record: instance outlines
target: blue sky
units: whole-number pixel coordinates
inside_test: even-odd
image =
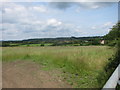
[[[3,34],[2,40],[19,40],[33,38],[45,38],[64,37],[69,37],[73,36],[77,37],[90,36],[99,36],[107,34],[112,26],[117,23],[118,19],[118,3],[102,2],[88,2],[84,3],[78,2],[77,3],[73,2],[61,3],[63,2],[36,2],[34,3],[26,2],[18,3],[20,2],[12,3],[14,2],[9,3],[5,2],[7,3],[3,3],[1,8],[0,11],[0,15],[4,17],[1,18],[3,19],[0,25],[2,26],[2,36]]]

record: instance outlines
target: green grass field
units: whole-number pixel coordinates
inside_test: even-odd
[[[59,46],[55,47],[49,46],[51,47],[3,47],[2,50],[2,61],[5,62],[9,62],[17,60],[31,60],[44,66],[43,70],[57,69],[62,71],[63,73],[61,74],[64,78],[67,81],[72,85],[75,87],[86,88],[93,88],[102,87],[102,83],[100,84],[98,80],[101,72],[102,74],[104,66],[108,63],[108,59],[114,55],[115,51],[114,49],[106,46],[76,46],[78,47],[72,46]],[[104,84],[104,79],[103,82]],[[101,76],[102,78],[102,75]]]
[[[9,45],[14,47],[15,46],[21,47],[19,46],[24,47],[28,47],[28,46],[32,47],[36,46],[34,47],[39,46],[41,46],[41,44],[22,44],[24,45],[18,44],[9,44]],[[51,46],[53,44],[51,43],[45,43],[44,46]]]

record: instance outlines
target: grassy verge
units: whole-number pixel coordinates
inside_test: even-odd
[[[93,88],[101,87],[101,86],[98,80],[99,73],[100,73],[103,71],[104,67],[108,62],[107,60],[114,54],[114,50],[112,48],[104,46],[84,46],[78,47],[70,46],[66,47],[68,46],[64,47],[7,47],[3,48],[2,55],[2,60],[5,62],[10,62],[16,60],[31,60],[44,66],[46,66],[42,69],[46,70],[55,69],[55,68],[59,69],[64,73],[60,74],[64,77],[64,80],[68,81],[73,87],[88,88]]]

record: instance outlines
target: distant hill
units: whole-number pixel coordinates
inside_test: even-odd
[[[34,41],[32,42],[38,41],[42,41],[51,42],[56,41],[60,41],[73,40],[88,40],[97,38],[101,38],[102,40],[103,36],[95,36],[93,37],[65,37],[51,38],[41,38],[31,39],[21,40],[24,41]]]

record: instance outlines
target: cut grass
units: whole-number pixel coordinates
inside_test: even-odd
[[[77,47],[71,46],[66,47],[62,46],[63,47],[57,46],[59,47],[7,47],[3,48],[2,55],[2,59],[4,62],[8,62],[16,60],[31,60],[44,66],[46,66],[42,69],[47,70],[58,68],[59,69],[63,72],[64,79],[68,81],[74,87],[84,88],[101,87],[98,82],[97,79],[99,73],[102,72],[104,67],[107,63],[108,58],[109,58],[114,54],[114,50],[111,48],[104,46],[81,46]]]

